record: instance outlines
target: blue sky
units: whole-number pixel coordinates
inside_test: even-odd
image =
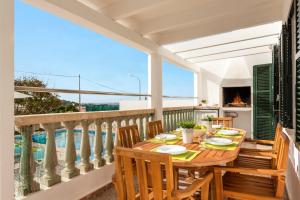
[[[140,77],[142,85],[142,92],[147,94],[147,54],[127,46],[111,39],[98,34],[85,28],[35,8],[18,0],[16,0],[15,7],[15,77],[26,75],[28,76],[33,75],[25,72],[32,72],[42,74],[59,74],[71,76],[76,76],[80,74],[82,78],[81,85],[84,90],[118,91],[131,92],[138,92],[138,87],[137,80],[127,75],[130,73]],[[180,68],[165,61],[163,62],[163,93],[166,95],[193,96],[193,73]],[[69,77],[34,75],[48,83],[48,87],[74,89],[78,88],[78,77]],[[132,97],[122,97],[83,95],[83,102],[116,102],[122,99],[129,99]],[[77,95],[68,95],[61,94],[62,99],[77,100]],[[101,87],[100,84],[109,86],[110,88]]]

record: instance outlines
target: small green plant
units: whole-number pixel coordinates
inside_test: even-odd
[[[201,120],[203,121],[212,121],[214,117],[213,115],[207,115],[206,117]]]
[[[193,121],[180,121],[182,122],[178,122],[177,125],[182,128],[186,129],[190,129],[194,128],[195,124],[195,122]]]
[[[205,103],[206,105],[207,101],[206,99],[202,99],[201,101],[204,105]]]

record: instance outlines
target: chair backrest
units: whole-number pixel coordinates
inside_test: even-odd
[[[213,118],[213,125],[223,125],[225,127],[232,128],[233,126],[233,122],[232,117],[216,117],[218,118]]]
[[[282,130],[279,135],[279,143],[278,141],[279,149],[277,155],[277,157],[276,168],[280,170],[285,170],[287,167],[288,156],[289,150],[289,142],[290,144],[289,138]]]
[[[148,129],[147,136],[149,138],[154,138],[156,135],[164,132],[162,127],[162,123],[161,120],[156,120],[158,121],[152,121],[147,123],[147,131]]]
[[[277,153],[278,153],[280,146],[280,144],[281,136],[280,136],[282,132],[282,124],[279,122],[277,125],[275,133],[274,141],[273,150]]]
[[[117,136],[118,138],[117,142],[117,146],[125,147],[127,148],[131,148],[137,143],[141,141],[139,132],[138,127],[137,125],[133,125],[129,126],[123,127],[118,128],[118,132]]]
[[[153,152],[147,152],[128,148],[116,147],[115,152],[116,187],[118,187],[118,195],[120,200],[131,200],[135,199],[146,200],[151,199],[158,200],[162,200],[164,196],[169,200],[171,200],[171,194],[174,189],[173,169],[171,156],[167,154],[161,154]],[[163,177],[166,177],[166,191],[163,191]],[[152,187],[149,191],[148,185],[149,179],[151,179]],[[137,180],[135,181],[134,177],[135,173],[137,176]],[[131,165],[135,161],[136,165]],[[162,171],[162,165],[165,172]],[[149,177],[148,169],[151,175]],[[134,186],[137,181],[137,187]]]

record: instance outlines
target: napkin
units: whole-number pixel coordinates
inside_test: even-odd
[[[146,141],[149,141],[147,142],[162,144],[176,144],[179,140],[180,142],[180,139],[168,140],[162,141],[164,140],[153,138]]]
[[[172,155],[172,159],[174,160],[189,161],[193,160],[200,152],[201,151],[189,150],[187,152],[182,154],[176,155]],[[153,149],[150,151],[156,152],[157,147]]]
[[[190,161],[194,159],[200,152],[201,151],[188,150],[187,152],[182,154],[176,155],[172,155],[172,159],[177,160],[186,161]]]

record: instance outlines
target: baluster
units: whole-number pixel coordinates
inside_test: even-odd
[[[163,130],[167,131],[166,128],[166,115],[164,111],[162,117],[162,122]]]
[[[143,116],[139,116],[138,124],[140,135],[140,136],[142,142],[145,138],[145,136],[143,124],[143,118],[144,120]]]
[[[42,178],[41,183],[43,185],[49,187],[58,183],[61,182],[61,177],[54,171],[56,171],[56,167],[58,164],[56,148],[55,139],[55,133],[56,129],[60,127],[60,123],[53,123],[51,124],[42,124],[42,126],[46,131],[46,135],[47,135],[45,151],[44,162],[44,167],[45,173]]]
[[[136,125],[137,123],[137,117],[133,117],[132,120],[132,125]]]
[[[105,165],[105,161],[102,157],[103,148],[102,135],[102,129],[101,124],[102,126],[102,121],[100,120],[98,120],[95,122],[96,128],[94,143],[94,166],[95,168],[99,168],[104,165]]]
[[[121,119],[117,119],[116,122],[116,127],[117,125],[115,136],[114,142],[114,146],[118,146],[118,130],[121,126],[122,119],[121,121]]]
[[[145,139],[148,139],[148,126],[147,126],[149,122],[149,117],[150,119],[149,115],[145,117],[145,130],[144,128],[145,132]]]
[[[170,131],[169,126],[169,116],[168,112],[165,112],[165,116],[164,114],[165,118],[165,128],[164,126],[165,131],[169,132]]]
[[[171,111],[172,115],[172,129],[175,130],[176,128],[176,115],[175,111]]]
[[[80,168],[80,172],[84,174],[85,173],[86,173],[92,169],[92,165],[90,162],[91,149],[89,139],[89,126],[91,122],[87,120],[83,120],[82,122],[81,120],[82,131],[81,144],[80,151],[81,157]]]
[[[77,123],[78,122],[72,121],[68,122],[64,122],[63,125],[67,130],[66,136],[65,155],[65,166],[61,173],[61,176],[65,178],[70,179],[78,175],[79,175],[79,169],[75,167],[76,157],[76,149],[74,141],[74,128],[76,127]]]
[[[188,119],[188,110],[185,110],[185,117],[187,121]]]
[[[129,118],[127,116],[124,120],[125,122],[125,126],[129,126]]]
[[[178,115],[178,111],[176,111],[178,110],[174,111],[175,115],[175,128],[173,129],[176,129],[178,121],[179,121]]]
[[[179,116],[179,121],[183,121],[182,114],[182,110],[178,110]]]
[[[21,134],[22,138],[21,149],[22,147],[20,162],[20,193],[22,196],[26,196],[30,193],[41,190],[40,189],[39,184],[35,181],[33,180],[36,167],[32,153],[32,140],[33,126],[24,126],[20,127],[17,127],[17,129]]]
[[[112,130],[112,123],[110,119],[106,121],[106,130],[105,147],[105,157],[104,155],[106,162],[107,163],[109,164],[112,163],[113,159],[112,150],[113,152],[113,147]]]

